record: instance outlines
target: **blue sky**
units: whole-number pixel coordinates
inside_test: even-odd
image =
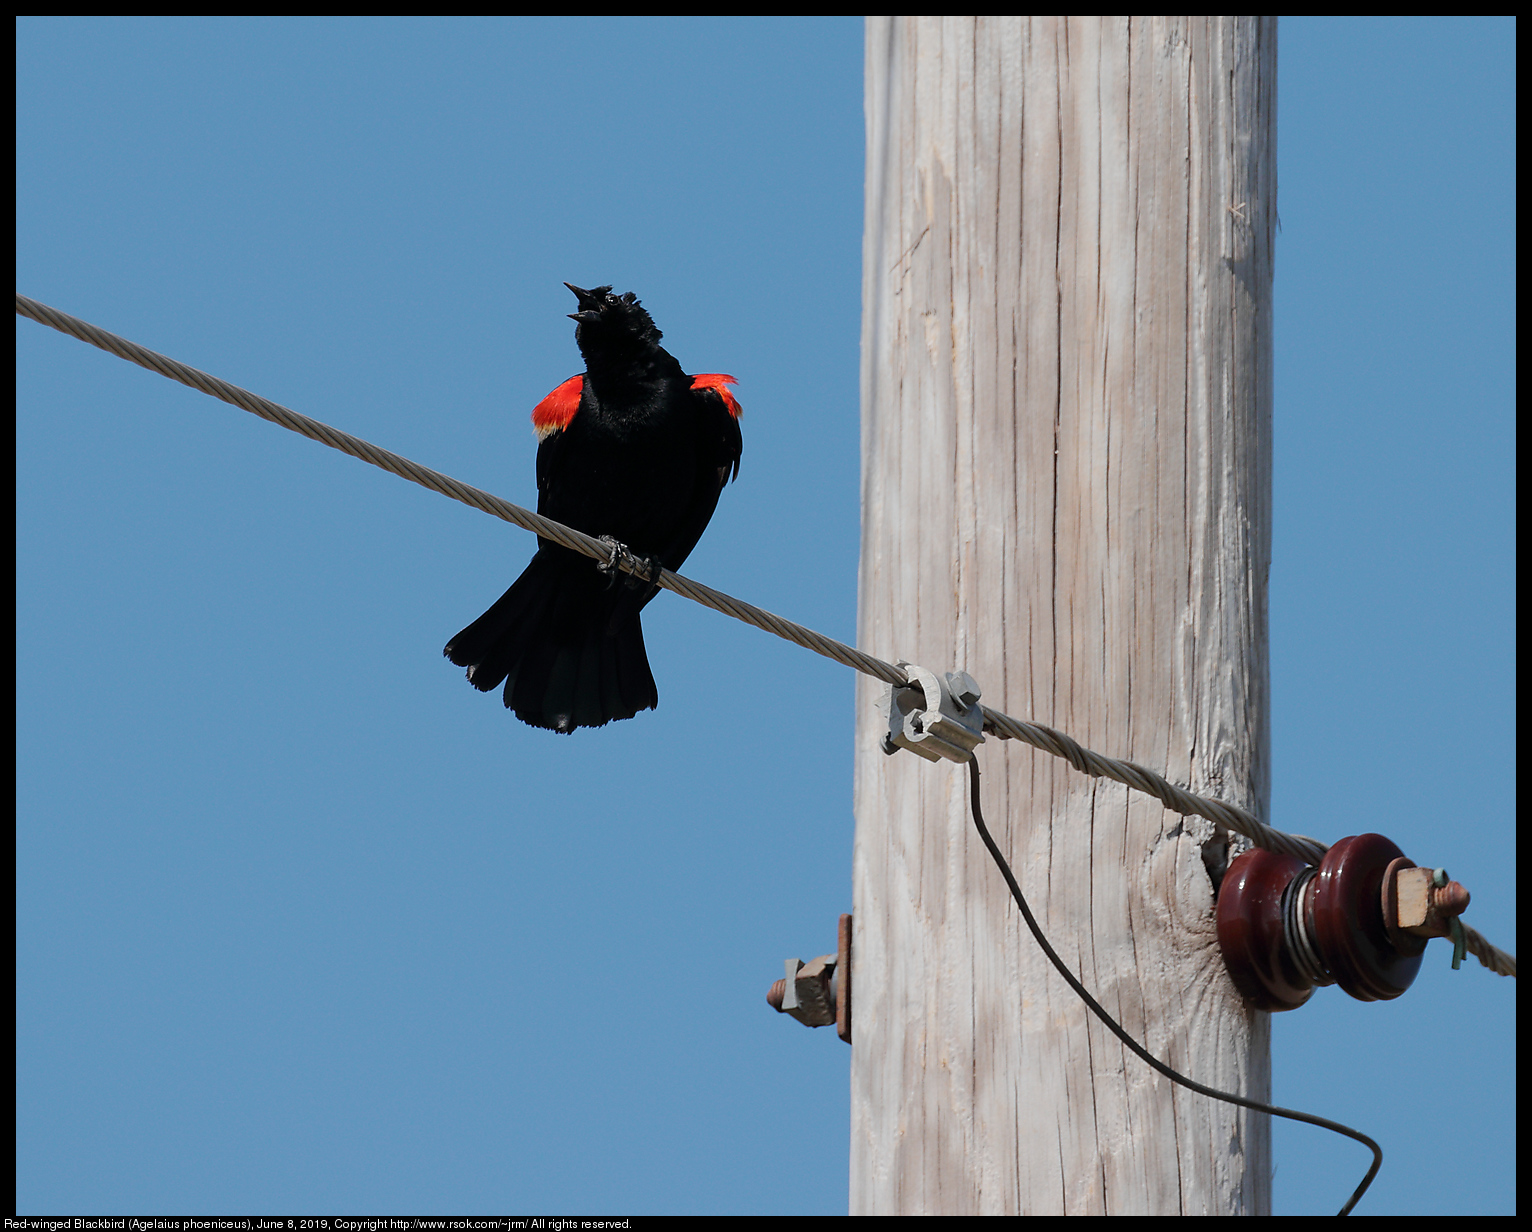
[[[852,689],[850,672],[668,595],[645,614],[660,711],[569,740],[520,726],[440,658],[442,642],[500,593],[531,552],[526,534],[36,325],[18,320],[17,1210],[26,1213],[221,1212],[844,1213],[849,1049],[770,1013],[761,998],[785,956],[822,953],[850,896]],[[743,468],[685,572],[842,639],[855,634],[862,143],[860,20],[29,19],[18,24],[18,290],[514,501],[534,501],[530,406],[578,366],[563,280],[638,290],[687,370],[734,372],[745,409]],[[1375,829],[1470,886],[1472,923],[1514,946],[1514,24],[1508,20],[1283,20],[1280,34],[1275,526],[1271,605],[1275,825],[1329,839]],[[1432,950],[1416,987],[1397,1002],[1364,1006],[1331,989],[1274,1024],[1275,1098],[1372,1132],[1389,1153],[1364,1212],[1505,1214],[1514,1211],[1514,985]],[[1331,1212],[1365,1169],[1365,1152],[1317,1130],[1277,1123],[1276,1211]]]

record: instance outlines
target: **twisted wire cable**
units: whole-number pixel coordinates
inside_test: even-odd
[[[613,545],[426,467],[185,364],[17,293],[17,313],[361,460],[502,519],[606,565],[633,574],[888,683],[903,685],[908,681],[904,671],[873,656],[669,570],[661,569],[659,578],[651,578],[640,561],[615,549]]]
[[[1477,930],[1459,920],[1465,939],[1466,949],[1480,961],[1481,965],[1499,975],[1513,977],[1517,975],[1515,956],[1494,946]]]
[[[896,687],[910,683],[906,673],[897,666],[663,567],[653,578],[641,561],[613,545],[450,477],[18,293],[16,313],[375,466],[530,531],[542,538],[655,584]],[[1097,754],[1055,729],[1014,718],[985,706],[985,729],[1004,739],[1014,739],[1066,760],[1082,773],[1107,778],[1154,797],[1178,814],[1201,816],[1245,836],[1255,845],[1317,864],[1328,847],[1317,840],[1276,830],[1238,806],[1193,794],[1143,766]],[[1466,946],[1485,966],[1501,975],[1515,975],[1515,960],[1465,925]]]

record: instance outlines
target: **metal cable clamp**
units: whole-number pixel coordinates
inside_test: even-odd
[[[965,671],[946,673],[940,677],[924,668],[901,661],[897,664],[910,678],[905,686],[890,686],[880,705],[889,725],[881,748],[890,756],[903,747],[932,762],[945,758],[958,763],[968,762],[975,747],[985,741],[983,708],[978,704],[981,691],[977,683]]]

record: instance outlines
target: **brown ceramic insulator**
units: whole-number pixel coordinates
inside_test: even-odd
[[[1384,919],[1382,887],[1388,867],[1404,855],[1392,841],[1378,834],[1363,834],[1339,840],[1324,856],[1308,897],[1310,932],[1319,955],[1343,991],[1363,1001],[1396,999],[1410,986],[1418,973],[1426,943],[1424,938],[1390,936]]]
[[[779,978],[771,986],[767,994],[768,1003],[777,1011],[781,1012],[785,1000],[786,982],[784,978]]]
[[[1220,886],[1217,908],[1217,934],[1225,965],[1236,988],[1253,1007],[1274,1012],[1298,1008],[1312,996],[1313,984],[1298,970],[1284,941],[1283,900],[1284,890],[1306,866],[1300,858],[1253,847],[1232,861]]]

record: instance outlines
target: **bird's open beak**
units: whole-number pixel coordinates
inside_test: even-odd
[[[580,288],[565,281],[564,285],[580,299],[581,308],[579,312],[567,315],[578,323],[586,323],[599,320],[599,311],[586,306],[599,298],[592,291]]]

